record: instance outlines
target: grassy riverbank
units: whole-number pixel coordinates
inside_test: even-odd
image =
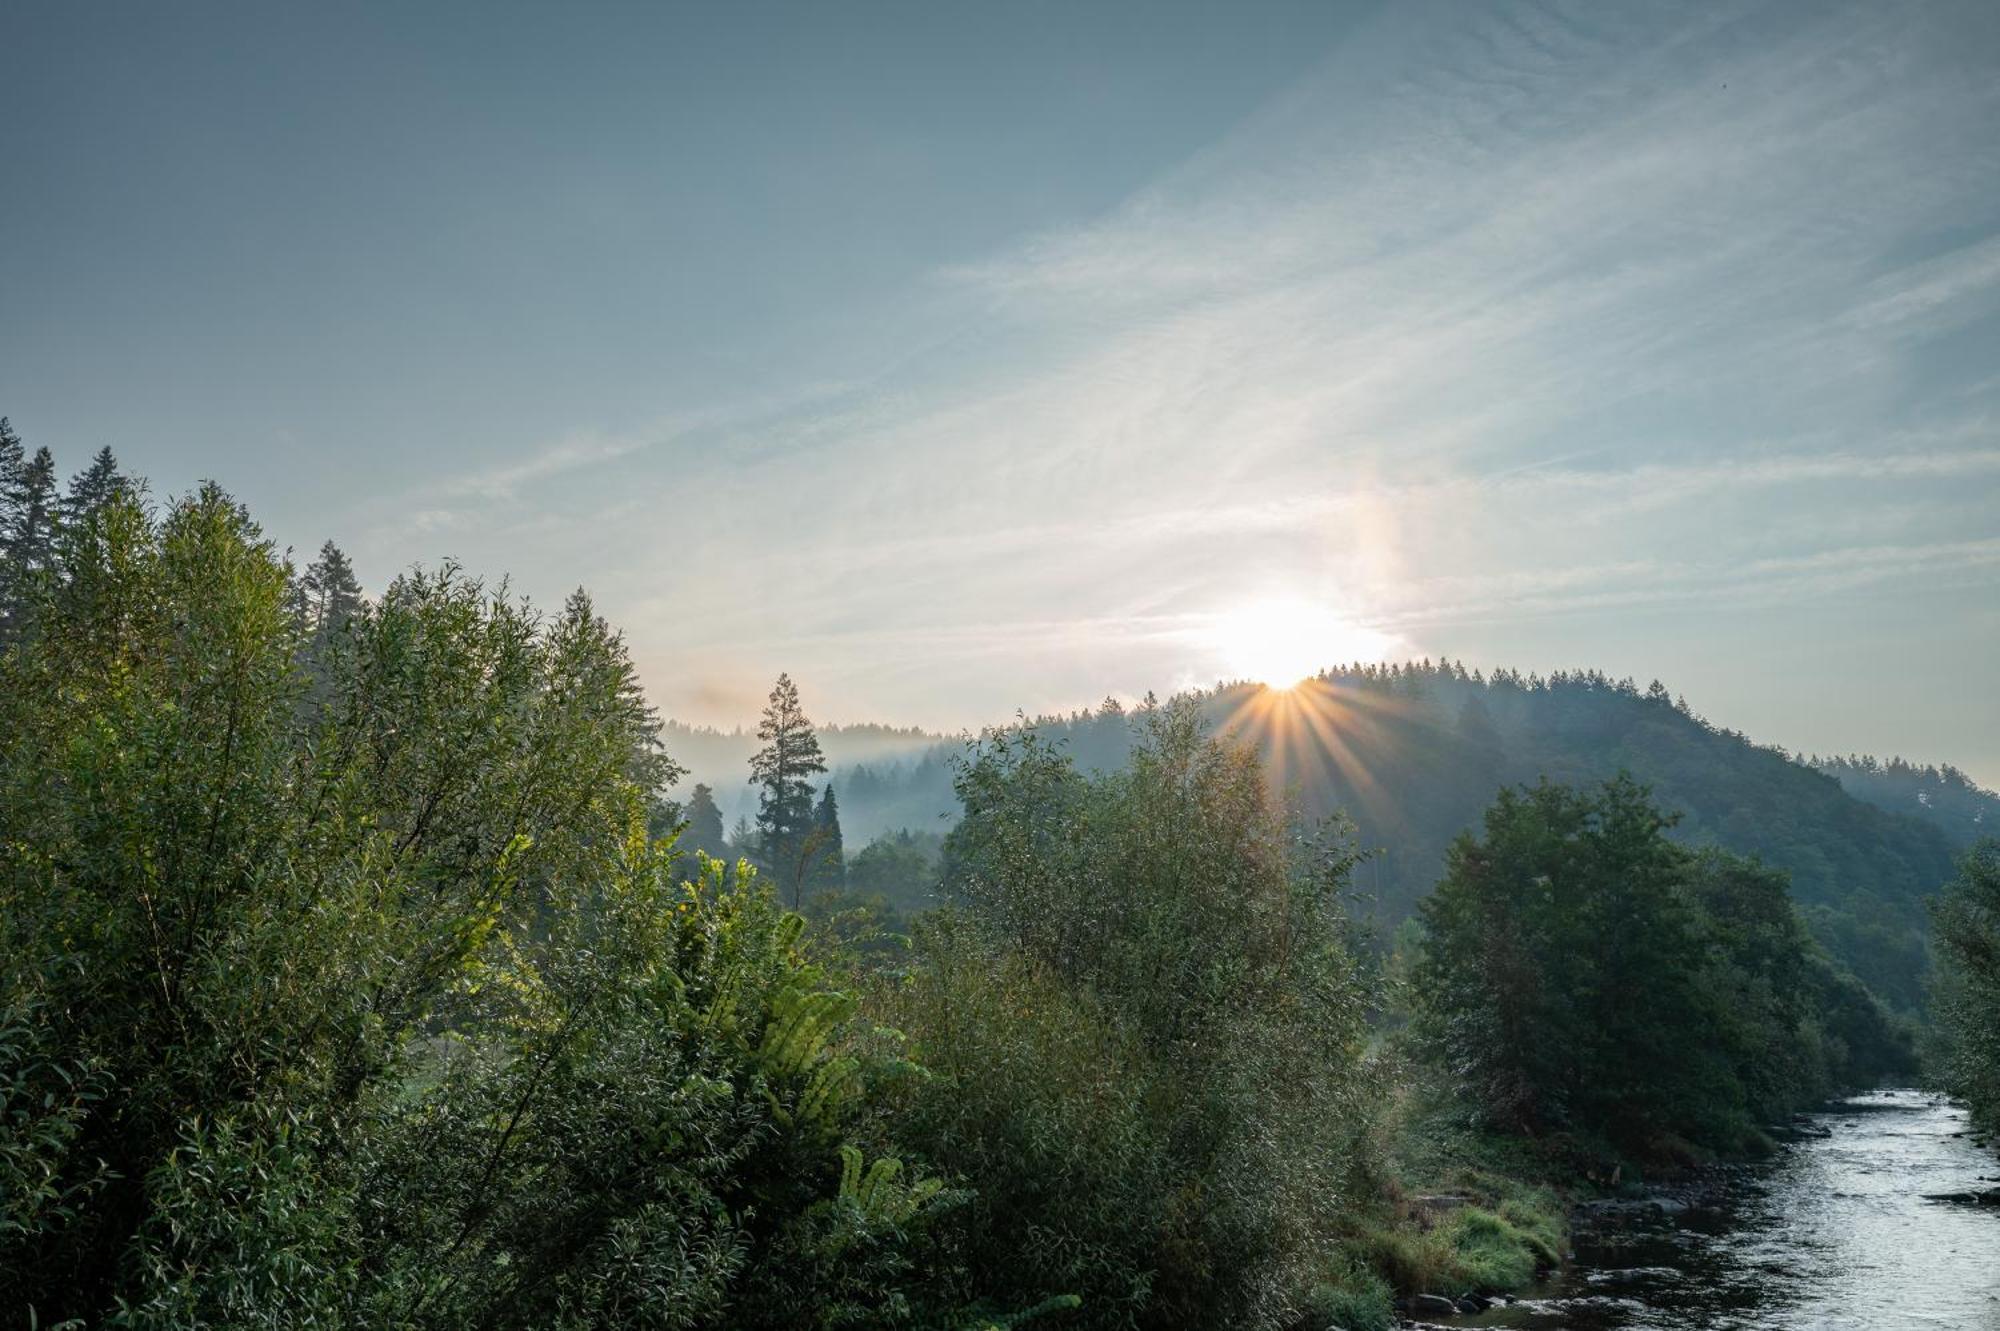
[[[1355,1210],[1344,1245],[1352,1260],[1348,1273],[1327,1303],[1330,1325],[1356,1331],[1394,1326],[1397,1304],[1425,1294],[1454,1300],[1519,1291],[1561,1261],[1566,1246],[1567,1212],[1574,1188],[1536,1181],[1546,1170],[1519,1142],[1470,1127],[1463,1105],[1443,1103],[1405,1083],[1377,1112],[1381,1167],[1373,1199]]]

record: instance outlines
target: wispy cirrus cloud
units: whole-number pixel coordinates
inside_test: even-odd
[[[576,431],[533,454],[448,481],[446,492],[490,500],[517,498],[524,488],[579,469],[591,468],[621,459],[648,447],[651,441],[642,436],[611,437],[594,431]]]
[[[1991,592],[2000,459],[2000,381],[1991,368],[2000,297],[2000,86],[1968,33],[1986,31],[1975,5],[1610,6],[1552,3],[1391,5],[1296,85],[1108,213],[943,265],[905,298],[912,340],[833,391],[791,397],[778,377],[770,410],[707,413],[630,437],[583,432],[462,487],[458,499],[509,506],[559,477],[595,476],[599,498],[569,554],[616,548],[608,589],[643,650],[707,652],[754,669],[775,658],[839,683],[850,716],[935,699],[929,718],[979,697],[985,716],[1091,698],[1213,663],[1212,631],[1245,596],[1312,598],[1424,647],[1533,641],[1488,630],[1553,617],[1584,624],[1608,657],[1645,643],[1663,674],[1759,649],[1754,614],[1698,653],[1633,618],[1784,605],[1836,617],[1886,586],[1972,601]],[[688,497],[755,530],[658,520]]]

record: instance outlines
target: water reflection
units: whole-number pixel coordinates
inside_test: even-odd
[[[1927,1201],[1924,1195],[1991,1188],[2000,1166],[1967,1138],[1963,1111],[1917,1091],[1894,1091],[1855,1098],[1811,1120],[1828,1135],[1800,1140],[1768,1165],[1741,1172],[1719,1204],[1670,1219],[1650,1218],[1578,1233],[1575,1262],[1552,1284],[1514,1306],[1451,1321],[1453,1326],[1658,1331],[1879,1331],[1883,1328],[1949,1328],[1953,1331],[2000,1331],[2000,1208]]]

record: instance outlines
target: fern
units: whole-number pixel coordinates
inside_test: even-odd
[[[769,1076],[792,1077],[803,1075],[825,1048],[836,1026],[854,1013],[855,1001],[850,995],[834,991],[807,992],[795,988],[781,993],[772,1005],[773,1020],[766,1030],[758,1057]]]
[[[852,1205],[870,1224],[901,1225],[913,1218],[923,1206],[942,1190],[942,1180],[934,1177],[920,1179],[909,1185],[901,1184],[902,1162],[895,1157],[883,1156],[864,1169],[865,1157],[859,1149],[844,1143],[839,1149],[842,1162],[842,1176],[838,1196],[844,1202]]]
[[[1082,1306],[1083,1300],[1076,1294],[1061,1294],[1047,1298],[1029,1307],[1005,1314],[983,1314],[973,1321],[962,1325],[956,1331],[1010,1331],[1029,1322],[1056,1312],[1076,1310]]]

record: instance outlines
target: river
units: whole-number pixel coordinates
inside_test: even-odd
[[[2000,1162],[1969,1139],[1964,1112],[1939,1098],[1913,1091],[1887,1091],[1851,1099],[1809,1117],[1805,1133],[1766,1164],[1736,1171],[1714,1197],[1677,1216],[1646,1216],[1578,1226],[1573,1259],[1551,1282],[1508,1306],[1442,1323],[1453,1327],[1507,1327],[1551,1331],[1884,1331],[1890,1328],[1949,1328],[1953,1331],[2000,1331],[2000,1207],[1925,1200],[1925,1195],[1992,1189]]]

